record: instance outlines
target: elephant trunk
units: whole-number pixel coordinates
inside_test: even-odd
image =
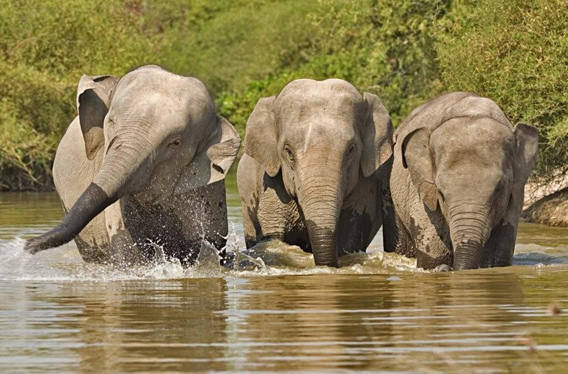
[[[306,179],[302,186],[301,194],[299,194],[299,202],[303,212],[310,239],[311,246],[314,257],[315,263],[318,266],[322,265],[334,267],[338,267],[338,253],[336,233],[336,229],[343,198],[342,181],[340,175],[334,175],[331,173],[327,175],[312,176]]]
[[[476,269],[481,266],[481,261],[485,245],[490,232],[490,227],[487,215],[483,212],[474,213],[472,211],[454,214],[450,220],[450,228],[453,251],[453,267],[455,270]]]
[[[81,232],[81,231],[88,223],[108,206],[117,200],[116,196],[108,196],[96,183],[91,183],[75,203],[63,220],[58,226],[46,233],[40,236],[27,241],[25,249],[29,253],[34,254],[40,251],[60,246],[70,241]]]
[[[143,152],[144,149],[148,149],[148,145],[144,145],[143,137],[139,136],[136,140],[129,139],[129,144],[127,145],[117,140],[111,141],[102,166],[92,182],[74,204],[60,224],[45,234],[27,241],[25,248],[27,252],[34,254],[40,251],[60,246],[74,239],[88,223],[110,205],[117,201],[125,192],[125,187],[130,184],[133,176],[151,156],[151,152]]]

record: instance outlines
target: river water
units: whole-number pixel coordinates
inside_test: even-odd
[[[0,194],[0,373],[48,373],[209,372],[213,373],[268,372],[344,373],[353,371],[371,373],[568,373],[568,310],[568,279],[568,230],[530,224],[521,224],[513,267],[437,274],[414,269],[414,261],[382,252],[380,232],[366,253],[342,258],[342,269],[314,268],[312,256],[278,242],[260,247],[252,257],[244,253],[239,198],[233,186],[228,187],[230,230],[227,247],[235,253],[235,269],[218,267],[216,254],[204,251],[195,267],[184,269],[176,263],[158,262],[148,266],[123,270],[83,263],[73,243],[32,256],[23,252],[24,239],[48,230],[63,217],[56,193]]]

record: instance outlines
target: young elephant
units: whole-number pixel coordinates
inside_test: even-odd
[[[396,242],[396,248],[386,248],[411,257],[416,255],[419,267],[444,269],[451,265],[455,269],[472,269],[482,267],[506,266],[512,263],[517,228],[522,207],[524,186],[536,161],[538,132],[534,127],[520,123],[513,128],[499,107],[489,99],[463,92],[456,92],[441,96],[419,107],[409,115],[397,130],[395,137],[394,160],[390,183],[391,192],[394,205],[397,231],[384,234],[396,236],[386,239]]]
[[[56,228],[41,236],[27,242],[26,251],[33,253],[64,244],[74,238],[85,262],[126,263],[145,261],[157,255],[176,258],[187,264],[195,259],[204,240],[220,250],[224,247],[227,225],[224,177],[234,160],[240,144],[239,136],[230,123],[215,114],[215,109],[206,87],[198,79],[176,75],[156,66],[143,66],[125,75],[120,80],[112,76],[82,77],[79,83],[77,97],[78,115],[69,127],[57,150],[53,170],[55,184],[67,216]]]
[[[313,252],[316,265],[338,266],[338,257],[347,253],[365,250],[382,224],[381,188],[389,189],[382,181],[384,168],[380,168],[392,155],[392,127],[389,114],[377,96],[367,93],[363,96],[349,83],[336,79],[321,81],[303,79],[290,82],[277,97],[262,98],[257,104],[247,123],[245,142],[245,154],[238,165],[237,180],[243,206],[243,218],[246,245],[250,248],[263,239],[278,239]]]

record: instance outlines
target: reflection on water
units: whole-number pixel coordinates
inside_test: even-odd
[[[214,253],[203,252],[198,265],[187,270],[175,263],[158,263],[143,267],[120,269],[84,264],[72,243],[31,257],[22,251],[24,239],[51,228],[61,217],[61,209],[56,194],[0,194],[0,372],[90,372],[207,372],[280,371],[329,373],[349,371],[403,373],[473,372],[494,373],[563,373],[568,363],[568,313],[549,310],[551,302],[568,308],[568,230],[527,224],[521,225],[513,267],[437,274],[414,269],[414,261],[382,252],[380,234],[371,245],[370,253],[343,257],[341,269],[314,268],[312,256],[280,242],[262,246],[244,254],[238,195],[229,194],[230,233],[228,248],[236,252],[232,269],[218,267]]]

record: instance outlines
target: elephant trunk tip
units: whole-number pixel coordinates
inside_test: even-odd
[[[24,251],[28,253],[33,255],[41,251],[51,248],[51,247],[53,247],[46,243],[46,239],[47,235],[42,235],[42,236],[31,239],[26,241],[26,243],[24,247]]]
[[[316,257],[314,257],[316,267],[317,266],[327,266],[333,268],[339,268],[339,262],[337,257],[335,257],[328,259],[325,260],[319,259]]]
[[[339,267],[338,255],[336,243],[335,233],[333,229],[318,226],[312,222],[308,222],[308,229],[310,236],[310,240],[314,257],[315,266],[327,266],[337,268]]]
[[[91,183],[90,185],[79,198],[59,225],[41,236],[28,240],[23,250],[31,254],[35,254],[41,251],[60,246],[74,239],[92,219],[100,213],[108,206],[113,203],[119,198],[118,196],[108,197],[106,193],[95,183]]]

